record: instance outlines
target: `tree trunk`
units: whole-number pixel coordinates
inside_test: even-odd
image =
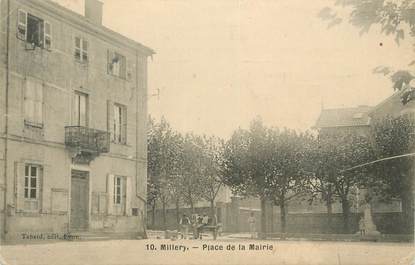
[[[163,218],[163,230],[165,231],[167,230],[166,221],[166,203],[167,205],[166,201],[163,200],[162,204]]]
[[[279,204],[280,204],[280,214],[281,228],[282,238],[285,239],[286,227],[286,208],[285,201],[283,200],[281,200]]]
[[[348,200],[346,196],[343,196],[341,199],[342,206],[343,218],[343,227],[344,233],[349,233],[349,223],[350,209],[350,205]]]
[[[176,199],[175,203],[176,213],[176,220],[178,231],[180,227],[179,228],[180,224],[179,226],[180,218],[180,214],[179,209],[180,211],[179,199]]]
[[[326,203],[327,211],[327,233],[331,233],[332,231],[332,203],[331,201],[327,201]]]
[[[213,225],[216,225],[216,214],[215,201],[213,200],[211,200],[210,203],[212,222]]]
[[[272,204],[271,209],[271,228],[270,226],[271,230],[272,235],[275,231],[274,226],[275,228],[274,223],[274,204]]]
[[[266,238],[267,229],[266,226],[266,201],[265,197],[261,197],[261,238],[264,239]]]
[[[193,200],[190,200],[189,202],[191,209],[191,214],[193,215],[195,213],[194,209],[194,205]]]
[[[151,221],[152,227],[154,230],[155,224],[155,218],[156,208],[156,204],[154,201],[152,204],[152,219]]]
[[[331,233],[332,231],[332,193],[330,188],[329,187],[327,194],[326,202],[327,212],[327,233]]]

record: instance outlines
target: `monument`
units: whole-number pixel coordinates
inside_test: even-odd
[[[381,235],[373,221],[371,202],[370,203],[371,200],[369,194],[370,192],[367,191],[367,189],[359,189],[359,197],[364,199],[362,200],[363,204],[360,209],[363,209],[363,212],[364,228],[365,232],[363,236],[362,234],[362,239],[370,240],[374,240],[378,239]]]

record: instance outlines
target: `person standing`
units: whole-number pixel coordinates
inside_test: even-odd
[[[359,226],[360,236],[364,236],[366,234],[365,221],[364,217],[361,217],[359,221]]]
[[[256,220],[254,214],[254,212],[251,212],[249,218],[248,216],[248,220],[250,231],[251,237],[252,239],[256,237],[255,232],[256,224]]]
[[[187,214],[183,214],[182,218],[180,219],[179,223],[181,227],[182,240],[183,239],[187,239],[189,226],[190,224],[190,219],[185,215]]]

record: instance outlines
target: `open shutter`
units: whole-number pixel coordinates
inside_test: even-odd
[[[42,213],[50,213],[51,211],[51,192],[50,185],[48,185],[48,181],[51,177],[50,171],[50,166],[46,165],[44,165],[44,166],[40,168],[40,172],[39,179],[40,181],[39,185],[41,197],[41,208]]]
[[[131,60],[126,59],[127,71],[126,78],[129,82],[130,81],[132,80],[133,72],[133,63],[132,65]]]
[[[108,74],[112,74],[113,72],[112,67],[113,69],[113,61],[112,61],[115,55],[115,53],[113,51],[107,50],[107,70]]]
[[[50,50],[52,45],[52,36],[51,32],[52,30],[50,22],[44,21],[44,35],[43,44],[45,49]]]
[[[15,169],[14,167],[15,173],[15,208],[16,212],[20,212],[24,211],[24,193],[25,169],[25,164],[20,162],[15,162]]]
[[[126,106],[122,108],[122,122],[121,127],[122,125],[121,136],[121,143],[127,144],[127,108]]]
[[[107,130],[110,135],[110,141],[113,141],[114,133],[114,117],[113,102],[109,100],[107,100]]]
[[[77,94],[75,93],[73,93],[71,97],[71,125],[74,126],[78,125],[77,120],[77,105],[76,107],[77,101]]]
[[[132,214],[132,197],[133,199],[132,192],[132,186],[133,188],[132,178],[133,177],[130,176],[126,177],[126,205],[125,203],[126,210],[126,214],[127,216],[131,216]]]
[[[19,9],[18,12],[18,18],[17,23],[18,21],[17,28],[17,37],[18,39],[26,41],[27,39],[27,12],[23,10]]]
[[[107,179],[107,196],[108,194],[107,201],[107,214],[109,215],[113,215],[114,211],[114,175],[112,174],[108,174]]]

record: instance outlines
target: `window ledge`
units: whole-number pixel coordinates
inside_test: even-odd
[[[41,214],[39,210],[22,210],[15,213],[19,214],[20,216],[29,217],[37,217],[41,216]]]
[[[85,66],[83,67],[88,67],[89,63],[89,59],[88,61],[82,61],[76,58],[73,60],[80,65]]]
[[[121,146],[131,147],[132,146],[126,143],[118,142],[111,141],[111,143],[116,145]]]
[[[128,83],[129,79],[127,77],[123,77],[110,73],[108,73],[108,75],[114,77],[118,80],[127,81]]]
[[[24,122],[25,127],[30,129],[34,129],[41,130],[44,128],[44,125],[40,123],[31,122],[26,120]]]

